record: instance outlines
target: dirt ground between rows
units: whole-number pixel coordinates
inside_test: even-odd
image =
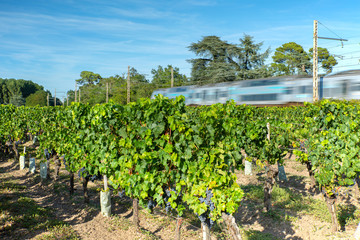
[[[115,194],[112,198],[112,217],[108,218],[102,216],[100,212],[98,188],[101,188],[101,182],[89,183],[90,204],[83,204],[82,187],[80,181],[76,177],[75,193],[71,198],[68,193],[69,183],[68,174],[62,165],[59,179],[55,182],[53,179],[42,182],[38,172],[34,175],[30,174],[27,169],[19,170],[18,161],[11,160],[0,161],[0,181],[13,181],[26,186],[23,194],[32,199],[40,206],[52,209],[56,218],[70,225],[77,232],[81,239],[95,239],[99,240],[124,239],[174,239],[176,220],[155,210],[155,214],[150,214],[144,208],[140,212],[140,231],[136,231],[132,224],[132,208],[130,199],[121,199]],[[333,235],[330,230],[330,223],[322,221],[311,215],[303,214],[296,216],[293,221],[276,221],[271,217],[265,217],[261,210],[251,208],[248,200],[244,200],[239,209],[234,215],[245,239],[296,239],[313,240],[320,239],[351,239],[355,230],[354,226],[345,227],[343,231]],[[286,163],[285,169],[288,179],[286,183],[279,183],[279,187],[285,187],[297,193],[303,194],[316,199],[322,199],[322,194],[310,190],[310,182],[306,169],[293,159]],[[197,223],[192,219],[185,219],[182,229],[182,239],[203,239]],[[0,234],[0,239],[31,239],[47,233],[47,231],[33,231],[29,229],[19,229],[9,236]],[[246,176],[241,172],[237,172],[238,181],[239,185],[261,185],[264,178],[263,173],[254,171],[252,176]],[[213,235],[211,239],[227,239],[224,235],[218,233]],[[344,202],[347,199],[339,199]]]

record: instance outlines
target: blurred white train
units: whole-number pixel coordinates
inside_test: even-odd
[[[160,89],[154,91],[151,97],[152,99],[156,95],[161,94],[171,99],[181,95],[185,96],[185,101],[187,105],[210,105],[216,103],[224,103],[232,98],[238,104],[267,105],[279,105],[293,103],[313,102],[313,80],[311,76],[288,76],[286,77],[278,77],[228,82],[198,86],[194,85]],[[342,99],[350,100],[351,99],[360,99],[360,70],[352,70],[330,75],[319,78],[319,99],[325,98]]]

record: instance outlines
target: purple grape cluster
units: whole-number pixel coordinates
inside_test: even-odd
[[[206,224],[211,230],[212,225],[213,227],[214,222],[210,217],[211,212],[214,211],[215,207],[215,206],[211,199],[213,196],[212,190],[207,188],[206,191],[206,198],[200,197],[199,198],[199,199],[201,203],[205,203],[208,207],[208,210],[202,214],[200,215],[197,214],[198,217],[202,224]]]
[[[124,198],[126,196],[125,191],[126,190],[121,190],[121,192],[120,190],[118,194],[120,198]]]
[[[48,161],[50,158],[50,154],[47,148],[44,150],[45,157]]]

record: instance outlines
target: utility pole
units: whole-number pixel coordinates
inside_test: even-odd
[[[318,37],[318,21],[316,20],[314,20],[314,26],[313,45],[313,102],[318,101],[319,99],[318,79],[318,39],[335,40],[343,42],[344,41],[348,41],[347,39],[339,38],[338,38]]]
[[[75,98],[74,102],[77,102],[77,83],[75,83]]]
[[[109,91],[109,84],[110,83],[106,82],[106,103],[108,103],[109,97],[108,99]]]
[[[79,104],[81,101],[81,89],[79,87]]]
[[[68,103],[69,98],[69,94],[67,92],[67,106],[69,106]]]
[[[313,102],[315,102],[319,100],[318,81],[318,54],[317,43],[318,37],[317,33],[318,29],[318,21],[316,20],[314,20],[314,24],[313,43]]]
[[[55,89],[54,102],[54,108],[56,105],[56,89]]]
[[[128,70],[127,81],[127,103],[130,103],[130,66],[128,66]]]
[[[49,106],[49,92],[47,95],[47,106]]]
[[[173,67],[171,67],[171,88],[175,87],[174,86],[174,78],[173,71]]]

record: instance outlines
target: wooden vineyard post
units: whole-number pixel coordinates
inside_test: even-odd
[[[336,197],[335,195],[329,196],[326,193],[325,195],[326,201],[328,209],[331,215],[332,223],[332,227],[331,229],[333,233],[337,232],[339,230],[339,226],[336,213]]]
[[[70,172],[70,191],[69,189],[70,195],[72,195],[74,194],[74,173],[72,172]]]
[[[83,185],[84,199],[84,203],[89,203],[89,198],[87,184],[88,186],[89,176],[84,177],[82,176],[83,181]]]
[[[211,240],[210,233],[210,229],[208,225],[203,223],[200,225],[202,225],[203,239],[204,240]]]
[[[176,220],[176,228],[175,239],[177,240],[181,240],[181,228],[183,221],[182,217],[178,217]]]
[[[278,169],[270,165],[269,162],[266,162],[267,171],[266,173],[267,177],[265,181],[264,188],[264,207],[265,211],[269,211],[271,206],[271,193],[273,189],[273,187],[275,183],[275,178],[277,177],[278,173]],[[268,131],[267,136],[267,140],[270,141],[270,123],[267,123],[267,129]]]
[[[226,213],[222,213],[222,218],[224,221],[226,226],[226,230],[227,234],[232,238],[230,239],[237,240],[242,240],[241,233],[240,235],[240,230],[236,223],[235,218],[231,215],[227,215]]]
[[[138,199],[133,199],[133,222],[137,230],[138,228],[139,230],[139,206]]]
[[[53,159],[55,165],[55,169],[54,178],[56,181],[57,179],[58,178],[61,165],[61,162],[59,157],[57,153],[55,152]]]

